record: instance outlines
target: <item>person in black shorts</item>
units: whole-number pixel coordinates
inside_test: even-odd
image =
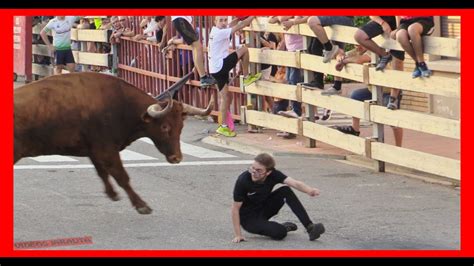
[[[249,25],[254,18],[253,16],[249,16],[242,21],[235,19],[229,23],[228,20],[228,16],[216,16],[214,21],[215,25],[211,30],[209,34],[208,59],[209,65],[209,70],[213,78],[216,80],[218,89],[221,96],[221,102],[219,106],[221,124],[216,131],[219,134],[228,137],[235,137],[236,135],[235,131],[229,127],[229,123],[227,122],[228,114],[232,100],[232,94],[228,91],[229,75],[230,70],[234,68],[239,60],[242,60],[242,70],[244,77],[244,83],[251,80],[253,77],[249,75],[249,57],[248,48],[244,46],[229,54],[230,38],[238,31]]]
[[[410,57],[416,62],[416,66],[412,74],[412,78],[424,77],[426,78],[432,76],[432,71],[427,66],[424,59],[423,42],[422,36],[432,35],[434,28],[434,21],[433,16],[400,16],[400,25],[391,35],[392,38],[397,40]]]
[[[366,24],[356,31],[354,38],[359,44],[368,50],[378,55],[380,59],[376,67],[376,71],[383,71],[387,65],[392,59],[394,57],[402,61],[404,60],[404,51],[391,50],[388,52],[383,48],[379,46],[371,39],[382,34],[389,38],[392,31],[397,29],[397,24],[395,16],[370,16],[371,21]]]
[[[297,230],[297,225],[290,222],[280,223],[268,220],[276,215],[283,206],[286,203],[304,226],[309,236],[310,242],[317,239],[326,231],[322,223],[314,224],[309,217],[305,209],[291,188],[294,188],[313,197],[318,196],[320,192],[317,188],[311,187],[302,182],[287,176],[275,168],[275,162],[273,157],[265,152],[256,156],[253,163],[248,170],[243,172],[238,178],[235,184],[233,193],[232,218],[234,233],[233,243],[237,243],[245,240],[241,233],[241,226],[250,233],[267,236],[273,239],[278,240],[285,238],[288,232]],[[276,184],[287,184],[272,191]]]
[[[390,37],[392,31],[397,29],[396,16],[370,16],[371,21],[356,31],[354,38],[361,46],[378,55],[380,59],[376,67],[376,71],[383,71],[386,67],[388,63],[395,59],[392,63],[392,69],[395,70],[403,71],[404,67],[403,63],[405,56],[405,51],[391,50],[388,52],[383,48],[378,45],[371,39],[379,35],[384,34],[386,38]],[[399,101],[401,93],[400,89],[391,89],[390,96],[387,106],[388,109],[395,110],[400,106]]]
[[[207,74],[204,65],[203,48],[201,43],[195,30],[192,25],[192,16],[171,16],[172,20],[173,26],[182,38],[173,38],[168,41],[168,45],[176,44],[180,44],[184,42],[192,47],[193,59],[196,68],[200,77],[200,87],[207,87],[215,84],[215,80]]]

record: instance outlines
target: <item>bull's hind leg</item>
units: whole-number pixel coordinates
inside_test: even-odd
[[[141,214],[151,214],[152,210],[140,197],[132,188],[130,184],[130,180],[129,176],[125,170],[122,163],[118,152],[114,153],[110,152],[105,155],[100,156],[100,158],[96,157],[99,163],[104,166],[107,172],[114,177],[119,186],[123,188],[126,192],[132,204],[137,210]]]
[[[109,181],[109,174],[104,166],[98,160],[91,156],[91,160],[95,167],[98,174],[102,180],[105,186],[105,192],[106,194],[111,200],[116,201],[120,200],[120,198],[117,193],[114,189],[112,185]]]

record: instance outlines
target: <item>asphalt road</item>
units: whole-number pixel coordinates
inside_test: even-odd
[[[364,250],[390,249],[399,250],[440,250],[460,248],[460,192],[454,188],[426,183],[422,181],[387,173],[375,173],[370,170],[330,159],[306,158],[302,156],[276,157],[277,167],[288,175],[320,189],[322,194],[314,199],[300,192],[296,192],[313,221],[325,223],[326,232],[318,241],[308,242],[308,236],[288,207],[284,206],[274,220],[281,222],[290,221],[297,223],[300,228],[296,232],[292,232],[281,242],[243,232],[248,241],[236,244],[231,242],[233,235],[230,214],[233,186],[237,176],[249,166],[253,156],[205,144],[200,141],[216,128],[216,124],[191,118],[186,120],[182,140],[186,149],[183,162],[178,165],[169,165],[154,146],[142,140],[137,141],[127,148],[124,164],[131,177],[133,187],[154,211],[149,215],[140,215],[132,207],[123,190],[116,186],[122,200],[115,202],[110,201],[103,192],[103,185],[87,158],[55,157],[23,159],[14,166],[14,242],[71,238],[89,236],[93,243],[82,245],[53,247],[48,249],[163,250]]]

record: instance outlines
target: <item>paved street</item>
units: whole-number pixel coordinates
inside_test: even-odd
[[[127,148],[121,155],[136,191],[154,211],[151,215],[140,215],[132,207],[123,190],[116,186],[122,200],[117,202],[110,201],[103,192],[103,185],[87,158],[48,156],[23,159],[15,165],[14,178],[14,238],[16,242],[90,236],[94,244],[58,247],[52,249],[93,249],[168,250],[172,249],[221,250],[299,249],[305,250],[400,249],[460,249],[460,200],[459,191],[451,187],[425,183],[419,180],[387,173],[375,173],[368,169],[347,164],[338,160],[300,156],[276,156],[277,168],[289,175],[319,188],[322,194],[317,198],[312,198],[302,193],[296,192],[313,221],[325,223],[326,232],[319,240],[311,242],[294,215],[286,205],[274,219],[279,222],[290,221],[297,223],[300,228],[296,232],[292,232],[282,241],[276,241],[244,232],[247,242],[236,244],[230,242],[233,236],[230,215],[233,186],[237,176],[251,163],[253,156],[201,143],[202,139],[212,134],[216,127],[214,123],[188,118],[181,138],[184,161],[178,165],[167,164],[165,159],[147,139],[140,139]]]

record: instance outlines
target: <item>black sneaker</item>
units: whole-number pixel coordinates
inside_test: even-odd
[[[309,236],[309,240],[312,241],[313,241],[319,238],[321,234],[325,233],[325,229],[322,223],[318,223],[316,224],[311,224],[307,227],[307,231]]]
[[[291,222],[285,222],[281,224],[286,228],[287,232],[294,231],[298,230],[297,229],[297,225]]]
[[[387,108],[391,110],[395,110],[398,109],[398,98],[390,96],[389,101],[388,105],[387,103]]]
[[[330,109],[324,109],[324,111],[323,115],[321,119],[322,121],[326,121],[330,119],[331,117],[331,113],[332,113]]]
[[[381,57],[380,60],[375,69],[377,71],[383,71],[389,62],[392,61],[392,56],[390,53],[386,55]]]
[[[352,126],[338,126],[334,128],[341,132],[346,134],[350,134],[353,135],[358,136],[360,135],[360,131],[356,131]]]
[[[312,81],[310,82],[302,83],[301,85],[306,88],[313,89],[324,89],[324,85],[316,81]]]
[[[216,84],[216,80],[209,76],[205,76],[200,79],[200,86],[202,87],[206,87],[211,86],[215,84]]]

